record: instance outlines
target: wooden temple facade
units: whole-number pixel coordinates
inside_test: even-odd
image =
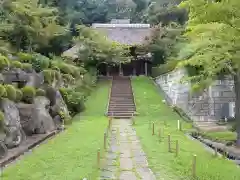
[[[129,19],[114,19],[108,24],[101,24],[96,23],[91,26],[106,34],[106,37],[111,40],[114,41],[131,46],[130,51],[131,56],[133,57],[130,63],[122,64],[118,65],[104,64],[99,65],[98,70],[99,75],[106,76],[126,76],[147,75],[151,75],[151,53],[143,54],[138,54],[136,51],[136,47],[143,44],[146,39],[150,34],[150,24],[131,24]]]
[[[140,54],[136,52],[137,46],[142,45],[145,41],[150,35],[151,31],[150,24],[131,24],[129,19],[113,19],[109,24],[95,23],[91,27],[105,34],[108,39],[130,46],[130,53],[133,59],[129,63],[123,64],[109,64],[103,63],[98,66],[98,72],[99,76],[131,76],[146,75],[146,76],[151,74],[151,53]],[[73,46],[72,50],[75,51]],[[67,51],[69,51],[70,53],[71,49]],[[66,50],[66,55],[68,53]]]

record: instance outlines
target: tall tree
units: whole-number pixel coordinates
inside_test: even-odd
[[[95,67],[101,63],[107,62],[108,63],[119,64],[117,63],[123,62],[121,63],[127,62],[130,60],[129,55],[129,51],[128,46],[122,45],[116,42],[113,42],[107,39],[106,39],[104,35],[91,28],[81,25],[82,26],[78,26],[79,35],[75,40],[76,43],[79,47],[79,55],[80,63],[84,62],[85,66],[93,66]]]
[[[237,123],[237,145],[240,146],[240,61],[239,57],[240,53],[240,4],[238,0],[204,1],[206,0],[188,0],[181,4],[181,7],[187,8],[189,12],[189,18],[187,31],[185,35],[189,39],[189,43],[179,52],[179,59],[183,60],[180,66],[185,66],[187,65],[200,67],[200,73],[194,74],[196,75],[190,78],[194,83],[193,87],[198,89],[206,87],[211,84],[212,81],[216,79],[222,74],[227,74],[233,76],[234,81],[236,98],[235,103],[235,116]]]
[[[1,29],[1,35],[2,39],[8,41],[18,50],[22,49],[30,51],[34,50],[40,47],[40,46],[44,46],[48,44],[49,40],[54,37],[61,35],[65,32],[65,28],[59,25],[56,20],[57,10],[58,9],[46,7],[42,7],[37,0],[4,0],[2,3],[1,13],[4,18],[6,18],[6,21],[11,28],[7,28]]]

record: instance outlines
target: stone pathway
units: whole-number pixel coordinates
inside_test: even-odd
[[[129,119],[112,119],[112,126],[109,135],[109,147],[106,156],[106,161],[105,166],[102,170],[100,180],[138,180],[142,179],[147,180],[154,180],[156,179],[152,171],[148,168],[148,164],[146,156],[142,149],[140,142],[132,125],[132,121]]]

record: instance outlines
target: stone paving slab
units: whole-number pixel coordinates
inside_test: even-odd
[[[136,134],[136,132],[132,126],[132,121],[124,119],[113,119],[111,128],[109,134],[109,149],[107,150],[105,167],[102,170],[100,180],[138,180],[139,178],[145,180],[156,180],[155,176],[151,170],[148,166],[146,155],[142,149],[139,139]]]

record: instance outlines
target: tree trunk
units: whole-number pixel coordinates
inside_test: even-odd
[[[237,130],[236,128],[237,135],[237,139],[236,143],[237,147],[240,147],[240,70],[234,77],[234,88],[236,97],[235,100],[235,118],[237,125]]]

